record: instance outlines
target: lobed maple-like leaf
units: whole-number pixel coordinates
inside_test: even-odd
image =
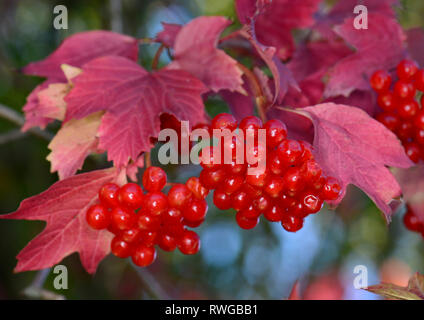
[[[373,72],[379,69],[388,70],[396,66],[404,56],[405,52],[403,44],[405,37],[401,27],[396,20],[379,13],[373,13],[368,15],[368,29],[356,29],[353,22],[354,18],[346,19],[344,23],[336,28],[337,34],[343,38],[346,42],[354,47],[358,51],[346,57],[336,64],[330,73],[330,77],[324,95],[328,97],[341,95],[348,96],[353,90],[370,90],[369,79]]]
[[[61,64],[67,64],[76,67],[80,67],[89,61],[98,57],[109,55],[121,56],[136,61],[138,58],[138,40],[132,37],[108,31],[98,30],[78,33],[71,36],[64,40],[62,44],[51,54],[46,59],[36,62],[31,63],[22,69],[25,74],[34,75],[56,79],[56,80],[66,82],[66,78],[61,69]]]
[[[176,38],[182,27],[182,26],[178,24],[164,23],[162,21],[162,25],[164,29],[156,35],[156,41],[160,42],[167,46],[168,47],[174,47],[175,41]]]
[[[300,1],[282,0],[264,1],[266,0],[236,0],[236,10],[240,21],[244,24],[250,24],[251,20],[255,19],[255,27],[258,40],[263,44],[267,46],[271,46],[276,48],[276,55],[281,59],[285,60],[291,57],[295,48],[294,40],[291,33],[293,29],[305,28],[314,24],[313,16],[322,0],[304,0]]]
[[[16,212],[0,216],[0,219],[38,220],[47,222],[45,229],[35,238],[17,255],[18,263],[15,268],[15,272],[44,269],[59,263],[65,257],[75,252],[79,253],[84,268],[90,273],[94,273],[99,263],[110,251],[110,244],[113,234],[105,230],[97,231],[88,226],[85,216],[87,208],[98,200],[98,189],[104,184],[117,180],[117,169],[111,168],[77,175],[55,183],[47,190],[38,195],[29,198],[23,201]]]
[[[126,165],[130,159],[136,160],[140,153],[151,150],[152,144],[149,138],[156,138],[160,130],[160,121],[159,116],[163,113],[173,114],[177,119],[189,121],[191,125],[206,121],[204,107],[201,94],[207,91],[203,83],[184,70],[160,70],[151,74],[134,62],[124,58],[110,56],[96,59],[86,64],[83,68],[83,73],[75,79],[73,88],[66,98],[67,110],[65,122],[74,118],[79,119],[98,111],[107,111],[102,118],[98,133],[99,139],[99,149],[108,151],[108,159],[113,160],[116,166]]]
[[[424,275],[417,272],[409,279],[408,286],[404,287],[393,284],[387,283],[383,283],[376,285],[371,286],[365,289],[366,290],[371,292],[382,296],[385,298],[393,300],[424,300]]]
[[[224,90],[244,92],[242,86],[242,71],[237,67],[238,62],[223,51],[217,48],[219,37],[226,27],[230,25],[231,21],[223,17],[198,17],[183,26],[176,36],[174,43],[175,58],[168,68],[186,70],[202,81],[212,90],[216,92]]]
[[[340,197],[335,203],[340,202],[345,193],[347,185],[352,184],[363,190],[376,204],[383,212],[389,223],[392,211],[389,205],[393,199],[400,197],[401,191],[399,184],[386,166],[405,168],[411,167],[412,163],[407,157],[401,144],[394,134],[359,108],[331,103],[324,103],[318,105],[292,111],[310,118],[314,126],[314,155],[326,174],[338,178],[342,185],[343,191]]]
[[[407,169],[395,169],[394,174],[398,181],[402,189],[403,197],[406,203],[410,206],[414,213],[423,224],[424,222],[424,164],[420,164]]]
[[[98,112],[81,119],[73,119],[64,124],[49,144],[48,147],[51,151],[47,158],[51,163],[51,172],[58,172],[59,178],[62,180],[74,175],[77,171],[82,168],[85,158],[91,153],[97,151],[98,140],[97,135],[102,115],[102,112]]]

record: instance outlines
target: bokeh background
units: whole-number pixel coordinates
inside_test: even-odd
[[[43,229],[44,222],[12,221],[0,221],[0,299],[29,298],[27,287],[43,279],[45,289],[69,299],[142,299],[170,298],[179,299],[286,299],[294,282],[298,279],[305,298],[364,299],[379,299],[376,295],[353,288],[354,267],[361,264],[367,267],[370,285],[382,280],[404,285],[412,272],[424,272],[424,241],[421,236],[407,231],[402,224],[402,209],[396,214],[391,225],[387,229],[384,219],[373,203],[359,190],[351,188],[341,205],[334,211],[323,209],[321,213],[307,219],[304,228],[295,234],[286,233],[279,224],[271,224],[263,221],[254,230],[244,231],[237,227],[232,213],[219,211],[211,204],[207,220],[199,230],[202,241],[202,251],[194,256],[184,256],[177,251],[171,254],[160,251],[157,262],[147,269],[136,269],[128,261],[109,256],[100,265],[97,274],[92,277],[83,270],[76,253],[63,260],[69,271],[69,289],[60,291],[53,289],[53,272],[14,274],[15,256],[31,239]],[[20,113],[27,95],[42,80],[20,74],[18,69],[32,61],[43,59],[50,53],[69,35],[86,30],[103,29],[126,33],[139,38],[152,37],[161,29],[160,22],[185,23],[198,15],[223,15],[231,18],[237,23],[232,0],[107,0],[61,0],[0,0],[0,103]],[[47,139],[31,134],[20,134],[17,125],[0,117],[0,214],[14,211],[22,200],[45,190],[57,180],[57,174],[51,174],[46,157],[49,152]],[[398,12],[401,23],[406,28],[424,25],[424,0],[405,0]],[[68,30],[53,29],[53,7],[59,3],[68,7]],[[171,181],[185,181],[198,168],[185,166],[166,168]],[[150,66],[157,45],[146,45],[141,48],[140,60],[143,65]],[[84,171],[106,166],[105,157],[97,156],[87,158]],[[212,115],[227,110],[225,103],[211,98],[207,103],[208,112]],[[58,124],[52,124],[46,129],[53,134],[58,128]],[[164,53],[161,62],[166,63],[168,58]]]

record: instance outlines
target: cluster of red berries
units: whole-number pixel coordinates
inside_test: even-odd
[[[424,69],[419,69],[415,62],[408,60],[403,60],[398,65],[396,69],[397,81],[393,82],[392,77],[387,71],[379,70],[374,73],[369,82],[378,95],[377,102],[383,111],[377,115],[376,119],[382,123],[389,129],[394,132],[401,141],[409,158],[416,163],[424,159],[424,95],[421,94],[421,108],[416,99],[417,91],[424,92]]]
[[[280,222],[285,230],[295,232],[302,228],[305,217],[319,211],[322,207],[324,200],[334,200],[338,198],[341,191],[340,183],[334,178],[325,176],[319,165],[313,158],[310,145],[301,141],[287,139],[287,129],[284,123],[275,119],[268,121],[263,125],[261,120],[253,115],[245,118],[238,124],[235,118],[229,114],[223,113],[218,115],[212,120],[211,129],[228,129],[232,132],[238,128],[243,133],[243,140],[247,135],[252,134],[255,140],[254,147],[249,150],[244,149],[246,159],[249,152],[257,156],[261,154],[257,136],[260,129],[264,129],[266,140],[266,150],[262,153],[265,157],[266,168],[263,173],[249,174],[247,169],[257,167],[258,163],[238,163],[236,153],[239,139],[235,136],[229,145],[221,138],[220,144],[202,149],[200,157],[200,163],[203,169],[199,177],[201,183],[206,189],[214,189],[213,202],[219,209],[224,210],[232,208],[236,210],[236,220],[239,226],[244,229],[252,229],[257,225],[262,214],[268,220],[274,222]],[[231,148],[231,163],[224,163],[225,148]],[[221,148],[220,153],[215,153],[215,148]],[[215,159],[216,154],[220,155],[221,159]],[[242,140],[243,147],[246,141]]]
[[[413,232],[421,233],[421,234],[424,238],[424,223],[418,218],[414,212],[410,207],[411,206],[407,206],[407,210],[403,218],[403,220],[405,227],[409,230]]]
[[[143,192],[142,188],[137,183],[128,183],[120,187],[116,184],[110,183],[103,185],[99,191],[99,203],[90,207],[86,214],[86,219],[89,225],[96,230],[107,229],[115,235],[111,243],[111,250],[113,254],[121,258],[132,257],[133,262],[138,266],[144,267],[153,263],[156,257],[155,244],[165,251],[172,251],[178,248],[184,254],[190,255],[198,252],[200,248],[200,240],[198,235],[187,227],[194,228],[199,226],[204,221],[208,208],[207,203],[205,199],[209,191],[201,186],[198,178],[192,177],[184,184],[174,184],[166,196],[162,191],[167,182],[166,174],[160,167],[148,167],[143,174],[142,183],[147,192]]]

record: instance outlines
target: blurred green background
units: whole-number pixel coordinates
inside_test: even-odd
[[[281,299],[287,297],[294,282],[299,278],[308,298],[329,297],[352,299],[377,299],[375,295],[353,288],[354,266],[363,265],[368,268],[369,283],[374,284],[382,279],[403,283],[412,271],[424,271],[424,241],[420,236],[406,231],[401,222],[402,211],[396,216],[388,229],[381,214],[363,193],[353,188],[336,212],[324,209],[319,215],[308,218],[303,229],[295,234],[286,233],[278,224],[272,225],[263,221],[253,231],[244,231],[237,227],[231,213],[221,212],[211,205],[207,222],[199,229],[203,248],[197,256],[184,256],[177,251],[171,254],[160,252],[157,262],[145,270],[136,270],[127,261],[110,256],[101,263],[95,276],[88,275],[83,269],[76,253],[62,261],[69,269],[69,290],[55,290],[53,286],[54,273],[48,274],[44,288],[70,299],[149,299],[156,298]],[[0,5],[0,103],[20,112],[27,96],[42,79],[20,75],[19,68],[32,61],[43,59],[57,47],[66,36],[85,30],[102,29],[123,32],[139,38],[152,37],[161,29],[160,22],[185,23],[199,15],[224,15],[236,20],[232,1],[228,0],[142,0],[107,1],[1,0]],[[57,175],[50,173],[49,163],[45,159],[48,153],[47,141],[34,135],[19,135],[15,124],[0,117],[0,214],[14,211],[22,200],[45,190],[57,180]],[[43,227],[43,222],[11,221],[0,221],[0,299],[29,298],[23,292],[41,273],[31,272],[14,274],[15,256]],[[420,0],[404,0],[398,16],[401,22],[406,28],[424,25],[424,2]],[[68,30],[53,29],[53,7],[59,4],[68,7]],[[186,167],[171,167],[167,169],[171,181],[184,181],[198,168]],[[157,45],[141,47],[141,62],[149,66]],[[104,165],[104,157],[89,157],[83,169],[88,170]],[[211,99],[208,103],[208,110],[212,114],[225,110],[225,104]],[[51,124],[47,130],[54,133],[58,128],[58,124]],[[163,63],[168,58],[163,54]]]

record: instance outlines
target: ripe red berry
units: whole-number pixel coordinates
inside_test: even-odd
[[[318,163],[314,160],[312,159],[303,163],[300,170],[303,177],[306,182],[314,182],[318,180],[322,173],[322,170]]]
[[[208,189],[215,189],[223,183],[227,174],[224,168],[219,168],[216,170],[208,170],[204,169],[200,174],[199,179],[202,186]]]
[[[269,209],[264,212],[264,216],[268,221],[273,222],[278,222],[282,220],[283,218],[284,213],[283,209],[279,206],[275,205],[272,205]]]
[[[177,246],[177,239],[167,234],[161,234],[159,238],[158,244],[161,249],[165,251],[171,252],[175,250]]]
[[[414,135],[414,125],[409,121],[402,121],[396,131],[396,133],[399,139],[403,141],[407,140],[413,137]]]
[[[272,152],[269,156],[267,166],[271,172],[275,175],[281,175],[283,172],[285,168],[282,162],[278,156],[277,152]]]
[[[264,187],[264,192],[268,194],[270,197],[275,198],[279,197],[279,196],[283,190],[284,186],[284,181],[282,177],[280,176],[271,176],[267,181]]]
[[[187,220],[191,222],[194,222],[199,221],[204,219],[207,213],[208,207],[206,200],[202,200],[194,199],[187,205],[182,213],[185,220]]]
[[[391,131],[395,131],[398,127],[400,123],[399,117],[396,115],[391,113],[381,112],[383,113],[379,113],[375,118]]]
[[[263,172],[265,173],[257,174],[253,174],[255,175],[250,174],[246,175],[246,182],[252,186],[257,188],[261,188],[264,187],[265,184],[267,179],[267,172]]]
[[[223,210],[227,210],[231,208],[232,206],[232,200],[231,195],[226,193],[225,191],[220,188],[219,188],[215,190],[213,196],[213,202],[218,209]]]
[[[283,164],[288,165],[295,165],[300,160],[304,150],[303,146],[298,141],[294,140],[285,140],[279,144],[277,148],[277,152],[279,157]]]
[[[110,223],[110,215],[107,209],[102,205],[98,204],[90,207],[87,211],[86,216],[86,220],[89,225],[94,229],[99,230],[104,229],[108,227]]]
[[[249,218],[256,217],[270,208],[272,204],[271,198],[265,194],[260,195],[260,196],[253,200],[252,205],[253,203],[253,208],[257,211],[255,212],[251,210],[245,213],[245,215]]]
[[[226,170],[229,175],[241,175],[245,174],[247,168],[247,164],[245,163],[238,163],[234,160],[231,164],[226,164],[225,167]]]
[[[234,209],[238,211],[247,208],[250,204],[251,200],[246,192],[242,190],[240,190],[231,195],[231,205]]]
[[[152,167],[147,168],[143,174],[142,182],[145,189],[150,192],[161,191],[165,185],[167,181],[167,179],[165,171],[161,168],[152,166]]]
[[[396,71],[399,78],[399,79],[408,80],[414,77],[418,70],[417,64],[413,61],[409,60],[402,60],[398,65]]]
[[[189,221],[185,219],[182,220],[183,225],[184,225],[191,228],[196,228],[200,226],[205,220],[206,219],[202,219],[197,221]]]
[[[244,178],[242,176],[238,175],[233,175],[235,176],[231,176],[227,177],[223,183],[222,188],[222,190],[228,194],[231,194],[240,189],[244,182]]]
[[[407,142],[409,143],[405,143],[404,146],[405,152],[412,162],[413,161],[414,163],[418,163],[421,157],[421,150],[419,145],[415,142]]]
[[[155,261],[156,257],[156,251],[154,247],[140,246],[138,246],[132,255],[132,260],[134,264],[140,267],[146,267],[150,265]]]
[[[116,256],[121,258],[125,258],[129,257],[132,253],[133,249],[132,245],[126,242],[121,238],[117,236],[116,236],[112,239],[111,246],[111,252]]]
[[[127,183],[119,189],[118,194],[118,198],[119,202],[121,205],[131,209],[135,209],[140,208],[143,202],[143,198],[144,198],[143,192],[141,188],[138,184],[134,183]]]
[[[144,210],[145,208],[147,214],[155,215],[159,215],[161,214],[168,209],[168,198],[161,192],[150,192],[152,193],[148,193],[145,195],[144,204]]]
[[[414,232],[421,232],[424,228],[423,224],[421,222],[412,210],[408,207],[403,219],[404,224],[407,229]]]
[[[258,118],[255,116],[248,116],[244,118],[243,118],[239,125],[239,129],[243,132],[246,138],[247,130],[251,130],[255,136],[257,135],[257,131],[262,127],[262,121]]]
[[[192,192],[194,197],[198,199],[205,199],[209,192],[209,190],[203,186],[202,185],[200,182],[199,178],[195,177],[191,177],[186,181],[186,185],[188,189]]]
[[[205,169],[211,169],[209,170],[218,169],[223,163],[223,161],[221,161],[222,156],[220,151],[218,147],[210,146],[209,146],[202,149],[199,154],[199,161],[201,166]]]
[[[141,231],[140,241],[140,245],[141,244],[145,246],[154,246],[156,243],[157,245],[158,236],[158,232],[156,231]]]
[[[303,211],[307,214],[311,214],[316,213],[322,209],[323,203],[322,199],[318,196],[314,194],[308,193],[306,193],[301,196],[301,202],[303,207]]]
[[[418,112],[414,120],[414,125],[419,129],[423,129],[424,131],[424,110],[420,110],[422,111]],[[424,95],[423,96],[424,98]]]
[[[410,100],[412,101],[405,101],[400,103],[397,108],[398,113],[401,118],[408,119],[412,119],[417,114],[419,110],[419,106],[417,102],[414,100]]]
[[[418,70],[414,77],[415,81],[415,85],[418,91],[424,91],[424,69],[422,70]]]
[[[160,227],[160,218],[156,215],[147,214],[143,212],[144,213],[139,214],[138,219],[138,227],[140,230],[147,231],[157,231]]]
[[[181,222],[183,218],[183,216],[181,212],[181,210],[174,208],[169,208],[164,212],[162,213],[161,217],[160,217],[164,224],[176,224]]]
[[[415,135],[415,141],[419,144],[421,145],[421,149],[423,150],[424,142],[424,129],[417,129]]]
[[[377,70],[379,71],[374,72],[370,79],[370,83],[372,88],[377,92],[380,92],[388,90],[390,86],[391,82],[391,78],[390,74],[386,71],[382,70]]]
[[[321,196],[323,200],[336,200],[339,196],[341,192],[341,187],[339,182],[336,178],[330,177],[326,178],[326,183],[325,183],[321,192]]]
[[[141,238],[141,230],[138,228],[130,228],[132,229],[127,229],[120,232],[119,237],[126,242],[131,244],[135,244],[139,242]]]
[[[191,255],[195,254],[199,251],[200,247],[200,239],[196,232],[190,230],[186,230],[178,242],[178,248],[183,254],[187,255]]]
[[[186,205],[188,204],[192,195],[192,193],[185,184],[176,184],[169,190],[168,194],[168,198],[169,206],[174,208],[181,209]]]
[[[396,108],[396,104],[397,102],[393,93],[389,91],[384,91],[386,92],[381,92],[378,96],[377,101],[378,105],[385,111],[389,112],[393,112]]]
[[[414,99],[416,90],[414,86],[411,82],[409,82],[402,80],[400,80],[395,83],[394,88],[394,93],[396,97],[402,99],[406,100],[410,100]]]
[[[285,189],[286,190],[296,193],[302,190],[305,186],[305,181],[300,169],[297,167],[290,167],[286,172],[284,176],[283,177],[283,181]]]
[[[284,229],[289,232],[296,232],[302,228],[303,226],[303,218],[302,218],[295,216],[284,216],[281,223]]]
[[[117,184],[113,183],[108,183],[104,185],[103,185],[99,192],[99,199],[102,204],[109,208],[112,208],[119,205],[118,198],[118,192],[120,188]]]
[[[123,230],[132,228],[136,222],[137,218],[136,214],[131,210],[122,208],[120,207],[116,207],[112,210],[111,215],[111,222],[112,224],[116,229]]]
[[[211,124],[211,128],[214,129],[228,129],[232,131],[236,129],[237,127],[237,121],[234,117],[233,115],[226,113],[221,113],[214,117]]]
[[[271,119],[266,122],[263,128],[266,130],[266,143],[269,148],[273,148],[280,144],[287,136],[287,128],[285,124],[281,121],[277,119]]]
[[[246,217],[245,212],[245,210],[240,210],[242,211],[237,212],[236,217],[236,221],[240,228],[245,229],[245,230],[252,229],[257,225],[259,221],[259,217],[254,218],[250,218]]]

